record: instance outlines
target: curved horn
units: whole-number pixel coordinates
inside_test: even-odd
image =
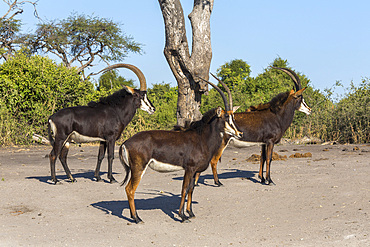
[[[218,80],[225,89],[227,91],[229,100],[229,107],[232,111],[233,107],[232,98],[231,93],[229,89],[226,84],[215,76],[214,74],[210,73],[216,80]]]
[[[230,111],[228,103],[225,95],[221,89],[217,86],[209,81],[206,80],[202,78],[197,76],[200,79],[209,84],[217,90],[220,94],[223,100],[225,106],[225,110],[226,112]]]
[[[302,87],[298,76],[295,72],[287,68],[283,68],[275,67],[271,66],[271,68],[278,69],[288,74],[292,79],[295,85],[296,89],[296,91],[298,91],[303,88]]]
[[[98,74],[104,72],[104,73],[110,71],[110,70],[123,67],[129,69],[135,73],[139,79],[140,83],[140,91],[146,91],[146,80],[144,75],[140,69],[133,65],[129,64],[126,64],[121,63],[117,64],[111,65],[103,69],[96,74]]]

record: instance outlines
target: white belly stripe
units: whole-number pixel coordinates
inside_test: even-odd
[[[91,137],[82,135],[75,131],[73,131],[69,136],[68,141],[73,141],[79,143],[91,142],[98,141],[105,141],[104,139],[97,137]]]
[[[263,142],[251,142],[241,141],[234,138],[231,138],[229,144],[235,147],[240,148],[252,146],[258,146],[264,144]]]
[[[148,166],[154,170],[158,172],[170,172],[184,170],[183,167],[170,164],[166,163],[163,163],[156,160],[152,158],[148,163]]]

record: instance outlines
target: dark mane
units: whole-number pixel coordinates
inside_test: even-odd
[[[202,132],[204,126],[205,126],[216,116],[217,112],[216,109],[218,108],[213,108],[205,113],[201,119],[197,121],[194,121],[190,123],[189,122],[185,123],[185,127],[179,126],[174,126],[174,129],[172,130],[178,131],[182,131],[197,130],[198,132]]]
[[[275,113],[278,112],[286,101],[289,95],[289,92],[284,92],[286,93],[280,93],[273,98],[272,97],[271,101],[263,104],[260,104],[256,106],[252,106],[247,109],[246,112],[259,111],[267,110],[269,109],[273,112]]]
[[[105,97],[101,97],[98,102],[94,101],[89,102],[88,105],[90,107],[96,107],[99,105],[105,105],[116,106],[121,104],[122,103],[122,99],[126,97],[128,95],[130,95],[127,91],[126,89],[119,89],[121,90],[117,91],[112,94]]]

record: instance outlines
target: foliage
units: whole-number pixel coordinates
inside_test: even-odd
[[[51,59],[39,56],[27,56],[21,51],[0,66],[0,97],[3,101],[1,106],[3,112],[8,112],[18,123],[31,126],[34,132],[45,134],[45,124],[49,115],[62,108],[86,103],[87,95],[92,94],[93,90],[93,85],[88,81],[83,81],[77,73],[75,69],[69,69],[62,65],[57,65]]]
[[[244,61],[240,59],[236,59],[221,66],[217,71],[217,76],[227,85],[230,90],[235,91],[234,89],[236,89],[247,80],[250,76],[251,70],[249,65]]]
[[[339,101],[335,109],[334,114],[333,124],[335,129],[339,130],[338,140],[342,142],[357,143],[369,143],[370,141],[370,82],[369,78],[364,78],[361,83],[357,88],[352,82],[350,87],[346,95],[343,99]]]
[[[149,99],[156,108],[154,115],[149,115],[148,113],[141,110],[138,110],[135,116],[131,122],[126,128],[123,133],[121,140],[121,142],[126,139],[130,137],[140,131],[155,129],[172,129],[175,124],[176,126],[177,94],[177,87],[172,87],[167,83],[163,83],[159,84],[154,84],[152,88],[148,88],[147,94]]]
[[[235,106],[240,106],[240,111],[244,111],[252,105],[268,102],[278,93],[285,92],[292,89],[294,85],[290,77],[285,73],[269,67],[261,74],[254,78],[249,76],[250,72],[249,66],[243,60],[236,60],[227,63],[218,70],[219,71],[217,75],[221,78],[226,78],[229,83],[226,83],[232,92],[233,104]],[[218,94],[213,88],[208,94],[212,97],[203,96],[202,112],[204,112],[211,107],[215,107],[220,105],[223,106],[222,100]],[[273,61],[272,66],[279,67],[285,67],[289,68],[287,61],[278,57]],[[309,80],[304,76],[297,73],[300,77],[302,87],[308,86]],[[215,95],[220,99],[213,100]],[[222,89],[221,85],[217,85]]]
[[[4,102],[6,97],[2,96],[0,99],[0,146],[7,145],[30,144],[29,138],[32,134],[32,126],[19,121],[15,118],[10,110],[6,106]]]
[[[112,70],[105,73],[99,77],[97,90],[103,90],[101,89],[108,90],[113,90],[115,91],[122,88],[123,84],[130,87],[135,88],[134,82],[132,79],[128,80],[127,80],[123,77],[118,75],[118,73],[116,70]]]
[[[8,20],[0,19],[0,34],[1,32],[0,41],[0,59],[2,59],[7,60],[15,50],[15,43],[17,43],[17,39],[16,33],[19,32],[21,24],[19,20],[11,19],[13,20]]]
[[[121,83],[132,82],[119,77],[117,73],[106,73],[99,78],[99,90],[94,88],[91,82],[82,80],[75,69],[69,69],[62,65],[58,65],[49,59],[38,56],[29,56],[19,51],[14,57],[0,66],[0,145],[21,144],[30,143],[32,132],[45,135],[47,118],[54,112],[64,107],[78,105],[84,105],[91,100],[95,100],[112,93],[120,88]],[[332,89],[327,89],[323,92],[310,86],[310,81],[304,74],[298,73],[303,87],[308,87],[304,92],[304,99],[312,109],[311,115],[307,116],[301,112],[296,112],[293,122],[285,134],[285,138],[317,137],[325,141],[335,140],[341,142],[365,143],[370,141],[370,122],[369,118],[370,94],[370,79],[365,78],[359,86],[351,85],[344,97],[335,104],[332,99]],[[250,106],[269,101],[275,94],[293,89],[293,84],[289,76],[278,70],[267,67],[264,72],[254,78],[247,73],[235,73],[232,69],[227,71],[224,65],[219,71],[225,74],[233,84],[232,91],[234,106],[241,105],[241,112]],[[140,131],[155,129],[172,129],[176,121],[178,87],[172,87],[167,83],[160,83],[148,88],[148,97],[156,108],[156,112],[152,116],[139,109],[130,124],[126,127],[119,142],[123,141]],[[211,89],[208,94],[203,96],[201,112],[204,112],[216,106],[223,106],[222,99],[216,90]],[[272,66],[288,67],[287,61],[280,58],[273,60]],[[245,68],[249,67],[238,61],[239,65]],[[112,79],[112,88],[110,83],[106,82]],[[336,86],[341,86],[338,82]],[[232,75],[236,75],[236,79]]]
[[[323,92],[310,86],[310,81],[305,75],[296,72],[301,80],[302,87],[307,87],[303,94],[306,102],[312,109],[311,115],[307,116],[304,113],[296,112],[293,122],[285,134],[284,138],[301,138],[305,136],[316,137],[326,141],[334,140],[342,142],[369,142],[370,135],[369,116],[369,79],[364,79],[359,88],[352,84],[347,95],[335,104],[331,98],[333,90],[329,88]],[[241,60],[234,60],[222,66],[218,71],[218,77],[225,80],[231,88],[234,106],[241,106],[239,111],[245,111],[249,106],[267,102],[280,92],[284,92],[292,89],[294,84],[291,79],[287,74],[272,68],[266,68],[264,72],[253,78],[249,76],[248,71],[243,68],[250,68],[246,63]],[[202,101],[202,110],[203,114],[207,109],[218,106],[223,106],[222,100],[216,90],[211,89],[208,96],[203,96]],[[275,59],[271,65],[275,67],[285,67],[289,68],[287,60],[284,60],[279,57]],[[337,81],[336,86],[342,86]]]
[[[23,13],[23,9],[24,5],[33,5],[34,9],[34,14],[37,18],[37,13],[36,8],[37,2],[28,1],[10,0],[3,0],[4,3],[1,5],[3,6],[7,5],[7,7],[1,9],[6,11],[0,14],[0,59],[6,60],[14,54],[16,47],[20,45],[24,41],[20,37],[19,33],[21,25],[20,20],[16,19],[16,15],[17,16]]]
[[[80,64],[77,73],[82,71],[89,66],[91,66],[97,56],[104,62],[117,61],[123,60],[126,56],[128,52],[141,52],[141,45],[135,42],[133,38],[124,34],[119,24],[105,18],[99,18],[95,16],[87,16],[74,13],[66,19],[51,21],[39,24],[35,35],[28,36],[28,42],[33,51],[56,54],[68,68],[76,63]]]

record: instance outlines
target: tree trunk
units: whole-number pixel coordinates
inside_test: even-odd
[[[192,55],[189,51],[189,47],[186,35],[184,16],[181,4],[179,0],[159,0],[160,5],[164,20],[166,41],[164,50],[164,54],[171,69],[177,81],[178,85],[177,125],[184,126],[186,121],[191,121],[198,120],[203,116],[200,112],[201,99],[201,95],[208,90],[207,84],[197,78],[197,76],[201,77],[207,80],[212,56],[210,36],[210,17],[213,6],[213,0],[194,0],[194,6],[192,11],[189,15],[192,28]]]

